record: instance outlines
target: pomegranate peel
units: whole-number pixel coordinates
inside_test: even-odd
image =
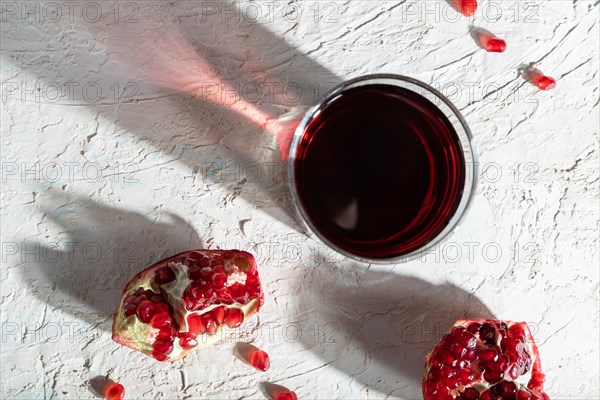
[[[160,361],[175,361],[182,358],[194,349],[205,347],[221,339],[222,335],[241,325],[245,319],[258,311],[265,301],[254,257],[249,253],[237,250],[194,250],[179,254],[159,262],[145,269],[132,278],[123,290],[120,305],[113,319],[113,341],[148,355]]]
[[[508,400],[550,400],[543,390],[544,375],[542,371],[538,350],[528,325],[524,322],[478,319],[474,320],[458,320],[427,357],[422,387],[424,400],[449,400],[453,399],[470,400],[493,400],[497,399]]]

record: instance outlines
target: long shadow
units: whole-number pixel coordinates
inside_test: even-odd
[[[479,299],[460,288],[450,284],[434,285],[418,278],[399,275],[394,273],[369,270],[346,263],[336,266],[319,263],[319,268],[312,269],[311,275],[324,273],[324,267],[330,276],[321,287],[313,287],[299,295],[298,312],[308,319],[305,323],[312,326],[317,323],[322,334],[317,342],[312,335],[302,335],[303,345],[327,364],[343,372],[364,386],[365,390],[374,390],[390,396],[411,399],[421,398],[421,382],[426,356],[457,319],[468,318],[494,318],[493,314]],[[310,282],[325,281],[321,278]]]
[[[34,295],[51,307],[73,315],[84,320],[98,324],[100,328],[110,330],[110,316],[116,311],[122,290],[128,280],[145,267],[168,256],[193,248],[202,248],[202,242],[190,224],[178,215],[170,214],[161,216],[160,222],[138,213],[102,205],[83,197],[71,196],[53,192],[53,197],[47,196],[41,200],[44,216],[39,226],[48,229],[50,224],[58,227],[61,233],[53,244],[44,244],[29,240],[22,245],[29,251],[24,255],[23,266],[19,269]]]
[[[326,89],[340,82],[340,78],[253,20],[232,13],[234,3],[220,2],[223,12],[207,8],[204,2],[176,1],[164,5],[154,2],[133,2],[117,16],[107,12],[102,23],[74,14],[74,23],[63,17],[53,24],[34,21],[29,22],[44,39],[32,45],[48,52],[41,59],[38,51],[21,52],[9,59],[41,84],[52,83],[75,88],[70,104],[85,106],[97,115],[116,124],[115,132],[132,137],[147,148],[159,150],[164,158],[181,162],[208,183],[214,183],[285,223],[294,215],[281,216],[280,209],[289,210],[284,183],[285,149],[303,107],[313,104]],[[4,40],[17,45],[23,39],[11,37],[10,18],[4,32]],[[95,90],[88,85],[98,83],[104,95],[99,101],[94,101]],[[77,9],[91,10],[85,5],[98,2],[81,1]],[[53,2],[41,2],[42,9]]]

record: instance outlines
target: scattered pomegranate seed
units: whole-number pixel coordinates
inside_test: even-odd
[[[552,78],[548,76],[542,75],[541,76],[535,77],[533,81],[532,81],[539,89],[544,90],[548,90],[554,88],[556,85],[556,81]]]
[[[121,384],[113,382],[114,383],[109,384],[106,389],[105,392],[105,399],[108,400],[122,400],[124,395],[124,388]]]
[[[276,396],[276,400],[297,400],[298,398],[295,392],[291,391],[285,391],[278,393]]]
[[[506,47],[506,43],[503,39],[497,38],[491,38],[487,41],[486,46],[486,50],[489,52],[494,52],[501,53],[505,51]]]
[[[478,4],[476,0],[455,0],[456,7],[459,12],[465,16],[470,16],[474,14],[477,9]]]
[[[269,357],[267,353],[261,350],[255,350],[251,355],[250,360],[250,364],[259,370],[264,371],[268,370],[270,366],[270,362]]]
[[[552,78],[543,74],[540,70],[536,68],[534,63],[530,63],[527,67],[521,67],[520,71],[523,78],[531,83],[541,90],[550,90],[556,86],[556,81]]]

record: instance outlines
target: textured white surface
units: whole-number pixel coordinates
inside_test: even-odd
[[[598,147],[599,13],[597,1],[483,2],[474,18],[462,18],[443,1],[296,1],[229,4],[185,1],[155,2],[2,2],[2,141],[1,398],[92,398],[88,380],[104,374],[125,384],[129,398],[263,398],[260,382],[274,382],[296,390],[301,398],[419,398],[423,357],[456,317],[492,314],[500,318],[529,321],[533,325],[547,376],[547,390],[552,399],[593,399],[599,396],[598,241]],[[273,119],[263,131],[264,115],[275,117],[310,104],[333,83],[376,71],[408,75],[437,87],[459,107],[473,131],[481,165],[480,185],[471,212],[452,239],[418,261],[391,266],[363,266],[332,253],[301,234],[286,211],[278,144],[272,132],[288,132],[292,123]],[[174,364],[157,363],[110,340],[111,316],[123,286],[137,271],[169,254],[195,247],[245,248],[257,254],[267,298],[259,320],[250,322],[243,337],[270,353],[273,367],[265,374],[253,370],[234,357],[232,341],[200,352]],[[517,75],[518,66],[534,61],[559,83],[553,91],[539,92]],[[489,54],[478,48],[469,34],[470,24],[490,30],[509,42],[505,54]],[[219,80],[236,88],[248,102],[234,102]]]

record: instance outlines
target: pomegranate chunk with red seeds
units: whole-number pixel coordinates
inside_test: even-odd
[[[219,331],[239,327],[245,319],[259,310],[265,300],[254,258],[250,253],[236,250],[195,250],[182,253],[157,263],[136,275],[124,288],[121,302],[113,320],[113,340],[126,346],[144,353],[160,361],[174,361],[183,357],[193,349],[205,346],[220,339]]]
[[[124,394],[124,388],[121,384],[113,382],[109,384],[106,388],[105,393],[105,399],[108,400],[123,400]]]
[[[544,375],[542,371],[537,347],[526,323],[522,322],[491,320],[459,320],[441,340],[427,357],[422,388],[424,400],[449,400],[453,399],[468,400],[549,400],[543,389]]]

